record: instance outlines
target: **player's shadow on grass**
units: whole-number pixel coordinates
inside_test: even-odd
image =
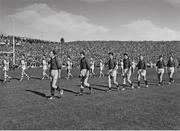
[[[105,91],[107,91],[108,88],[109,90],[108,86],[101,85],[93,84],[92,85],[94,90]],[[95,87],[93,86],[97,86],[105,88],[106,89],[103,89]],[[112,87],[112,89],[117,89],[114,87]]]
[[[34,79],[41,80],[42,78],[35,76],[30,76],[31,79]]]
[[[18,80],[19,82],[20,78],[12,77],[12,80]]]
[[[73,93],[74,94],[78,94],[80,92],[75,92],[75,91],[63,88],[60,89],[62,89],[66,92]]]
[[[0,79],[0,82],[3,82],[3,79]]]
[[[45,98],[49,98],[49,96],[46,96],[46,94],[36,91],[28,90],[25,91],[30,92],[43,97]]]
[[[148,81],[148,85],[155,86],[157,86],[158,82],[152,81]],[[139,83],[136,81],[132,82],[137,85]],[[141,84],[145,84],[145,82],[143,81],[141,81]]]

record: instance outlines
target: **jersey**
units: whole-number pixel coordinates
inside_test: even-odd
[[[42,62],[43,66],[43,70],[47,70],[48,66],[48,62],[47,64],[46,60],[43,60]]]
[[[21,60],[21,67],[24,71],[26,69],[27,63],[23,60]]]
[[[4,71],[8,71],[9,69],[9,61],[5,60],[3,60],[3,69]]]
[[[104,67],[103,63],[101,61],[100,63],[100,70],[102,71]]]
[[[94,65],[95,63],[92,59],[90,62],[91,67],[89,68],[94,69]]]
[[[68,60],[67,63],[67,69],[72,69],[72,62]]]

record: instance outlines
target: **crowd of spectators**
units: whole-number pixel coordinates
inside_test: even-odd
[[[65,63],[68,55],[69,56],[70,56],[73,62],[74,66],[78,66],[79,62],[79,52],[83,50],[87,53],[87,57],[91,57],[95,59],[96,63],[94,64],[98,65],[100,58],[104,61],[107,59],[107,55],[110,51],[114,53],[116,58],[118,60],[122,59],[123,53],[127,52],[132,60],[133,58],[136,62],[137,61],[138,55],[141,54],[146,58],[147,62],[155,63],[156,62],[159,55],[163,55],[166,61],[171,54],[175,57],[176,61],[180,59],[180,41],[125,41],[80,41],[68,42],[64,42],[64,40],[59,42],[48,41],[23,37],[19,37],[15,36],[14,39],[15,42],[16,62],[18,64],[22,54],[25,54],[27,59],[28,59],[30,64],[32,62],[36,63],[40,63],[43,56],[48,56],[49,51],[53,49],[57,50],[58,55],[62,60],[63,63]],[[0,35],[0,52],[5,51],[12,51],[13,36],[5,35],[1,34],[3,35]],[[1,52],[0,57],[1,58],[2,58],[2,54]]]

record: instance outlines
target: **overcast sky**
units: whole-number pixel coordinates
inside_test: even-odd
[[[43,39],[57,41],[59,41],[61,37],[64,37],[66,41],[83,40],[180,40],[180,0],[0,0],[0,33],[13,34],[17,35]]]

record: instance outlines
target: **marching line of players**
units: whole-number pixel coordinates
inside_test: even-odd
[[[109,55],[109,60],[106,62],[104,64],[102,60],[99,61],[99,78],[104,77],[103,69],[107,67],[108,71],[108,88],[107,92],[111,91],[112,89],[112,83],[116,85],[117,91],[122,90],[122,91],[126,90],[126,82],[128,82],[129,83],[131,88],[134,89],[134,84],[131,80],[131,74],[135,72],[135,70],[136,66],[138,70],[137,74],[137,88],[140,88],[140,84],[141,78],[142,77],[144,81],[146,87],[148,87],[148,83],[146,75],[147,75],[147,65],[142,55],[139,55],[139,59],[137,64],[135,64],[134,60],[131,62],[129,57],[127,53],[124,53],[124,58],[120,62],[121,73],[123,80],[123,85],[121,89],[120,90],[119,84],[116,79],[117,79],[118,69],[119,68],[117,60],[114,58],[114,54],[111,52],[107,55]],[[43,68],[42,77],[41,81],[42,79],[43,81],[46,77],[51,80],[51,95],[50,99],[54,99],[55,90],[57,89],[61,95],[63,94],[63,90],[59,88],[56,84],[57,83],[57,79],[62,77],[61,76],[62,62],[58,59],[57,58],[56,52],[54,50],[49,53],[51,59],[48,63],[46,57],[43,57],[42,62],[42,70]],[[91,77],[95,77],[96,75],[94,71],[95,67],[95,62],[93,58],[90,58],[90,62],[86,57],[86,55],[84,51],[80,52],[80,54],[81,59],[80,60],[80,73],[79,77],[81,78],[81,83],[79,95],[83,95],[84,89],[85,87],[89,88],[91,94],[93,88],[92,88],[88,82],[88,78]],[[164,61],[162,55],[160,55],[158,60],[156,64],[156,68],[159,84],[158,82],[158,86],[164,85],[163,84],[163,76],[166,70],[167,73],[168,71],[169,80],[169,84],[173,84],[174,82],[173,76],[175,69],[175,62],[172,56],[170,56],[168,61],[166,65]],[[27,63],[25,59],[25,55],[22,55],[21,61],[20,62],[21,72],[21,76],[20,80],[21,82],[24,78],[25,75],[29,81],[30,77],[26,72],[26,70],[31,66],[27,66]],[[3,71],[4,81],[5,83],[9,77],[9,79],[13,78],[8,75],[9,67],[9,60],[7,56],[4,56],[3,63]],[[66,79],[73,78],[73,76],[71,72],[72,68],[72,61],[70,57],[71,56],[68,56],[66,64],[67,75]],[[47,72],[48,68],[50,68],[50,74],[49,76]]]

